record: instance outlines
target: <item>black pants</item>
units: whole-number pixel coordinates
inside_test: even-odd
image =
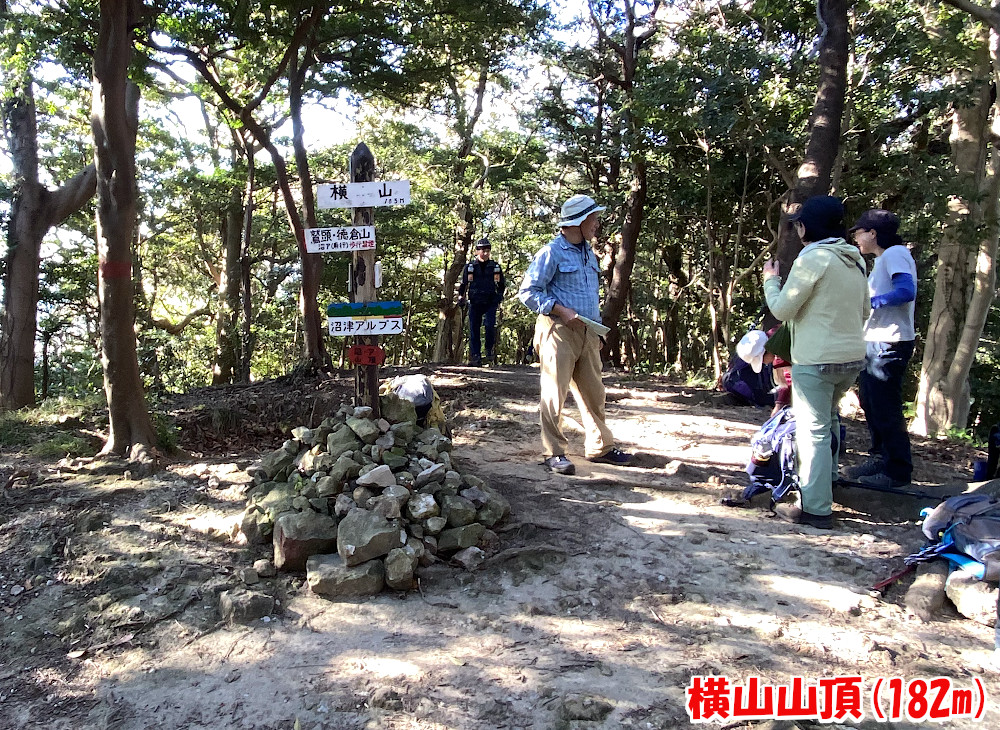
[[[478,303],[470,300],[468,311],[470,323],[470,339],[469,344],[470,362],[475,363],[481,362],[481,330],[485,324],[485,342],[486,356],[491,359],[494,355],[495,339],[496,335],[495,330],[497,305]]]
[[[860,403],[864,410],[871,439],[871,456],[883,458],[885,473],[894,480],[909,482],[912,474],[911,449],[902,407],[902,380],[914,349],[914,341],[892,342],[869,342],[865,369],[861,372],[859,380]]]

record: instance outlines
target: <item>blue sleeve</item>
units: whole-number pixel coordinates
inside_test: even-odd
[[[885,306],[894,306],[904,304],[915,300],[916,289],[914,280],[909,273],[897,273],[892,275],[892,290],[884,294],[878,295],[871,298],[871,305],[874,310]]]
[[[538,314],[549,314],[556,301],[547,291],[548,286],[555,274],[557,264],[549,246],[545,247],[536,255],[525,274],[518,295],[519,300],[532,311]]]

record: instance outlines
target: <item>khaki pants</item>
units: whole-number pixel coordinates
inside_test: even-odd
[[[540,315],[536,322],[534,343],[541,367],[540,419],[542,434],[542,442],[545,456],[562,455],[567,454],[568,442],[562,431],[561,415],[567,392],[571,389],[580,412],[585,430],[585,457],[592,458],[603,455],[615,446],[613,436],[605,421],[605,389],[603,385],[599,337],[587,327],[578,332],[546,315]]]

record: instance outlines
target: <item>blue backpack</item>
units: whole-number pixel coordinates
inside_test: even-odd
[[[1000,500],[985,494],[959,494],[946,500],[933,509],[927,507],[920,513],[923,518],[921,529],[930,542],[926,547],[903,560],[908,566],[938,558],[946,559],[957,567],[971,573],[981,580],[997,582],[1000,577]]]
[[[800,487],[797,469],[795,438],[796,423],[791,407],[786,406],[769,418],[751,439],[751,458],[746,467],[749,483],[740,498],[744,504],[754,496],[770,490],[774,502],[780,501],[791,489]],[[831,448],[834,453],[838,453],[845,429],[842,424],[838,433],[831,432]]]
[[[743,492],[742,499],[747,500],[758,494],[771,490],[773,500],[777,501],[784,497],[790,489],[798,487],[798,477],[796,469],[795,432],[795,419],[790,407],[785,407],[769,418],[751,439],[751,458],[746,467],[750,482]]]

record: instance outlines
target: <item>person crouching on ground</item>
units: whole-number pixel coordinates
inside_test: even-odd
[[[855,381],[864,364],[863,324],[870,310],[864,262],[857,248],[845,240],[846,232],[843,225],[844,209],[840,199],[829,196],[816,196],[808,199],[790,219],[804,245],[782,286],[776,261],[769,261],[763,269],[765,299],[772,314],[790,327],[792,366],[792,407],[795,419],[801,506],[777,504],[774,511],[781,519],[822,529],[832,528],[832,485],[837,473],[837,457],[831,447],[832,430],[839,432],[838,403]]]
[[[569,444],[562,430],[561,414],[568,391],[572,389],[585,429],[585,456],[589,461],[621,466],[629,464],[631,456],[615,447],[614,438],[605,420],[605,389],[602,381],[601,338],[580,316],[601,323],[599,295],[599,263],[590,245],[599,228],[599,213],[606,210],[587,195],[574,195],[563,204],[559,221],[560,233],[536,254],[525,275],[518,294],[520,301],[538,316],[535,324],[534,345],[541,367],[540,417],[545,466],[556,474],[574,474],[575,466],[566,456]]]
[[[875,255],[875,263],[868,280],[872,311],[865,325],[866,365],[859,378],[859,395],[871,439],[870,458],[858,466],[845,469],[845,476],[867,485],[879,487],[901,487],[910,483],[913,469],[910,442],[903,413],[902,384],[908,363],[913,353],[915,336],[914,316],[917,272],[914,260],[898,234],[899,218],[887,210],[873,209],[864,213],[850,229],[861,253]]]

